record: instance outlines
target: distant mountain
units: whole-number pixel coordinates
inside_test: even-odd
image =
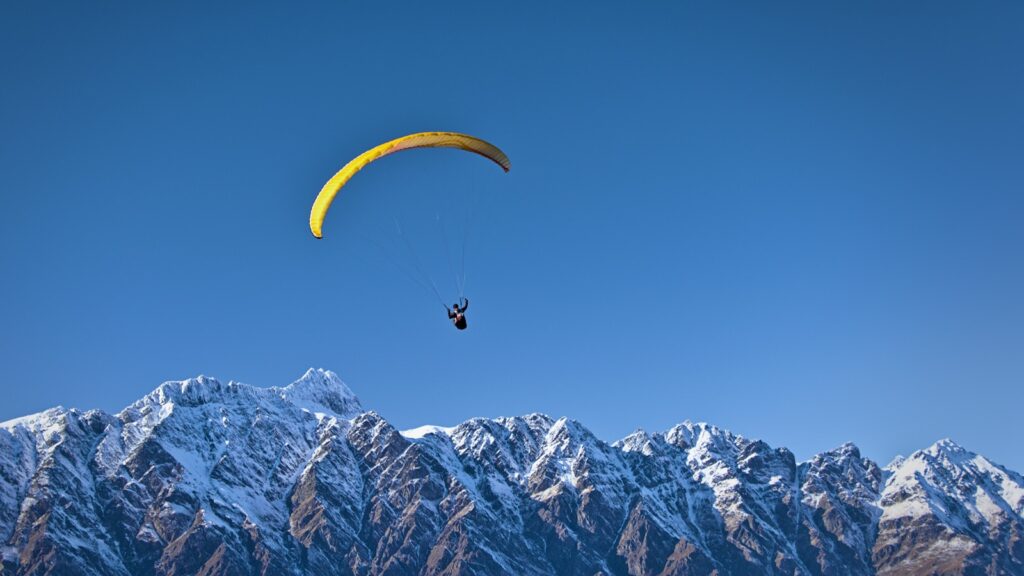
[[[611,445],[575,421],[536,414],[513,418],[473,419],[453,428],[423,427],[401,433],[374,412],[364,411],[357,397],[331,371],[313,370],[284,388],[260,388],[203,377],[164,384],[116,415],[59,408],[0,424],[0,534],[3,576],[57,574],[91,575],[406,574],[442,575],[749,574],[1024,574],[1024,478],[946,439],[881,469],[849,443],[799,464],[791,452],[705,424],[683,423],[663,433],[637,432]]]

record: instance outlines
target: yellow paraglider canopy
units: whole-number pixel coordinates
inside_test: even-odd
[[[498,164],[507,173],[510,169],[510,162],[507,156],[497,147],[483,140],[464,134],[449,132],[422,132],[401,137],[377,146],[361,154],[346,164],[323,186],[314,203],[310,215],[310,229],[315,238],[322,238],[322,225],[329,207],[340,190],[357,172],[372,162],[382,157],[402,150],[425,147],[443,147],[456,148],[479,154]]]

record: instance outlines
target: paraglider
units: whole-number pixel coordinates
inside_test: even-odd
[[[322,227],[328,210],[339,192],[357,172],[378,159],[396,152],[409,149],[431,147],[454,148],[478,154],[490,160],[499,166],[507,173],[510,169],[510,161],[506,154],[497,147],[490,143],[470,135],[452,132],[423,132],[407,135],[381,144],[362,153],[347,163],[325,183],[315,200],[310,213],[309,222],[310,231],[318,239],[323,237]],[[460,294],[459,302],[450,308],[445,304],[432,280],[428,279],[427,283],[416,280],[422,284],[428,284],[447,311],[448,317],[459,331],[465,330],[467,326],[465,313],[468,307],[468,300],[462,296],[464,272],[462,282],[457,282]],[[403,237],[410,251],[413,251],[411,244]],[[463,245],[463,261],[465,249]]]
[[[322,188],[315,201],[311,210],[309,223],[312,234],[317,238],[322,238],[322,226],[327,212],[340,189],[360,170],[372,162],[384,156],[403,150],[426,147],[442,147],[455,148],[476,153],[489,159],[497,164],[507,173],[510,169],[510,162],[507,156],[497,147],[485,141],[469,135],[451,132],[423,132],[400,137],[367,150],[343,166]]]

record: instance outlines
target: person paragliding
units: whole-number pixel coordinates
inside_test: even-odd
[[[465,313],[468,308],[468,299],[464,297],[460,299],[461,305],[458,303],[453,304],[452,308],[448,308],[448,318],[453,321],[454,326],[459,330],[463,330],[467,328],[467,323]]]
[[[470,135],[452,132],[421,132],[396,138],[365,151],[348,162],[325,183],[314,201],[309,218],[309,229],[315,238],[322,238],[324,222],[328,211],[338,194],[359,171],[379,159],[400,151],[422,148],[452,148],[474,153],[484,157],[496,164],[505,172],[509,172],[511,167],[509,157],[495,145]],[[461,296],[458,302],[449,308],[429,275],[420,270],[420,279],[409,273],[415,281],[432,290],[438,301],[448,311],[448,317],[459,331],[468,327],[465,315],[469,300]],[[413,246],[402,236],[413,258],[417,260]],[[456,275],[460,295],[464,286],[464,274],[461,282]]]

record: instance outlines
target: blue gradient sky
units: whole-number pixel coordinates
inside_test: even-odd
[[[117,410],[163,381],[203,374],[261,385],[286,384],[310,366],[333,368],[372,407],[400,427],[537,411],[574,417],[611,441],[639,427],[659,431],[685,419],[704,420],[793,449],[801,459],[851,439],[881,462],[947,437],[1022,471],[1019,425],[1024,390],[1024,4],[1014,2],[379,3],[332,2],[272,3],[5,2],[0,9],[0,420],[58,405]],[[394,240],[387,220],[396,211],[423,245],[425,267],[447,280],[448,268],[429,245],[436,209],[478,196],[468,256],[469,332],[455,332],[432,297],[378,259],[365,237]],[[321,242],[306,228],[309,207],[321,185],[345,160],[385,139],[420,130],[464,130],[498,143],[513,159],[508,176],[474,155],[424,150],[386,159],[358,175],[330,213]]]

